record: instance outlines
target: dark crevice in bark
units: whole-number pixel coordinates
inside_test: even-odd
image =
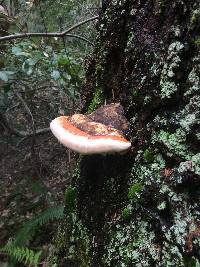
[[[84,156],[81,162],[80,170],[81,178],[78,184],[78,204],[79,216],[86,226],[93,237],[94,244],[94,257],[91,266],[98,267],[96,266],[101,266],[101,260],[104,250],[106,238],[104,230],[105,224],[105,220],[114,214],[119,207],[118,205],[122,205],[127,196],[127,183],[129,176],[131,165],[133,159],[129,156],[106,155],[108,156],[100,155],[92,156]],[[108,184],[112,178],[113,180],[112,184]],[[116,191],[112,191],[114,187]]]

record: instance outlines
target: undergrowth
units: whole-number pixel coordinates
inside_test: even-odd
[[[4,254],[10,258],[10,262],[15,266],[16,263],[22,263],[29,266],[38,266],[40,262],[42,254],[42,251],[40,250],[37,252],[33,251],[32,249],[28,248],[28,246],[34,237],[37,230],[42,226],[49,223],[51,221],[57,220],[62,218],[64,214],[64,205],[60,205],[58,206],[49,208],[41,213],[37,216],[24,224],[22,228],[18,231],[13,240],[8,241],[6,245],[4,247],[0,248],[0,254]]]

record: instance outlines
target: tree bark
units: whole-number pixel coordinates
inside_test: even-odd
[[[90,266],[94,267],[113,266],[133,266],[137,267],[154,266],[197,266],[199,262],[200,237],[199,198],[200,174],[200,76],[200,41],[199,37],[200,23],[200,3],[196,0],[186,1],[154,0],[111,0],[106,2],[98,24],[98,34],[94,53],[86,62],[86,83],[82,91],[82,96],[85,103],[84,112],[90,112],[105,103],[120,102],[124,108],[126,116],[130,123],[130,131],[126,134],[132,143],[132,150],[126,155],[108,155],[82,156],[77,164],[72,184],[77,194],[75,201],[76,208],[71,212],[66,201],[66,217],[59,229],[55,244],[55,250],[54,255],[51,259],[52,266]]]

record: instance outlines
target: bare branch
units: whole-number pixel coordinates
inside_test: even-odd
[[[93,46],[94,46],[94,42],[93,44],[91,41],[84,37],[79,35],[73,34],[67,34],[64,36],[68,37],[72,37],[77,38],[86,42]]]
[[[1,113],[0,114],[0,124],[10,132],[10,133],[15,135],[19,137],[30,137],[34,135],[40,135],[50,132],[50,128],[45,128],[39,129],[34,132],[23,131],[19,131],[19,130],[11,126],[8,121],[5,115]]]
[[[32,121],[33,128],[34,130],[35,126],[34,119],[29,107],[28,106],[25,101],[21,96],[21,95],[16,92],[15,93],[16,95],[22,103],[24,105],[25,109],[30,116]]]
[[[19,137],[30,137],[38,135],[40,135],[50,132],[50,128],[43,128],[35,130],[35,132],[22,131],[16,130],[18,129],[12,128],[10,126],[9,131],[10,129],[11,133]]]
[[[86,23],[90,21],[91,21],[95,20],[99,18],[99,16],[96,16],[89,18],[85,20],[74,25],[67,30],[66,30],[61,33],[63,36],[67,34],[73,30]]]
[[[18,39],[24,38],[35,37],[54,37],[63,38],[64,36],[75,37],[83,40],[88,42],[88,40],[83,37],[75,35],[71,35],[67,34],[69,33],[80,26],[90,21],[91,21],[95,20],[99,18],[99,16],[95,16],[90,18],[89,18],[74,25],[68,29],[64,31],[60,32],[38,33],[35,32],[31,33],[24,33],[16,34],[0,37],[0,42],[3,41]]]

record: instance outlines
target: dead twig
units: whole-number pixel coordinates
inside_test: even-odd
[[[16,34],[0,37],[0,42],[3,41],[11,40],[16,39],[26,38],[33,37],[55,37],[62,38],[66,36],[78,38],[88,42],[88,41],[90,41],[85,38],[80,36],[69,34],[72,31],[82,25],[90,21],[91,21],[95,20],[99,18],[99,16],[96,16],[89,18],[74,25],[66,30],[65,30],[61,32],[50,32],[44,33],[46,32],[38,33],[35,32],[31,33],[24,33]]]
[[[23,131],[21,131],[11,126],[6,117],[4,114],[0,113],[0,124],[12,134],[16,135],[14,136],[23,137],[32,137],[34,134],[33,132]],[[35,135],[40,135],[50,132],[50,128],[43,128],[35,130],[35,131]]]
[[[18,98],[22,103],[23,104],[25,109],[30,116],[31,118],[32,124],[33,134],[34,136],[35,128],[35,124],[33,116],[28,106],[25,101],[21,96],[21,95],[16,92],[15,93]]]
[[[91,42],[91,41],[84,37],[76,34],[68,34],[64,36],[69,37],[73,37],[84,41],[88,43],[93,46],[95,46],[94,43]]]

